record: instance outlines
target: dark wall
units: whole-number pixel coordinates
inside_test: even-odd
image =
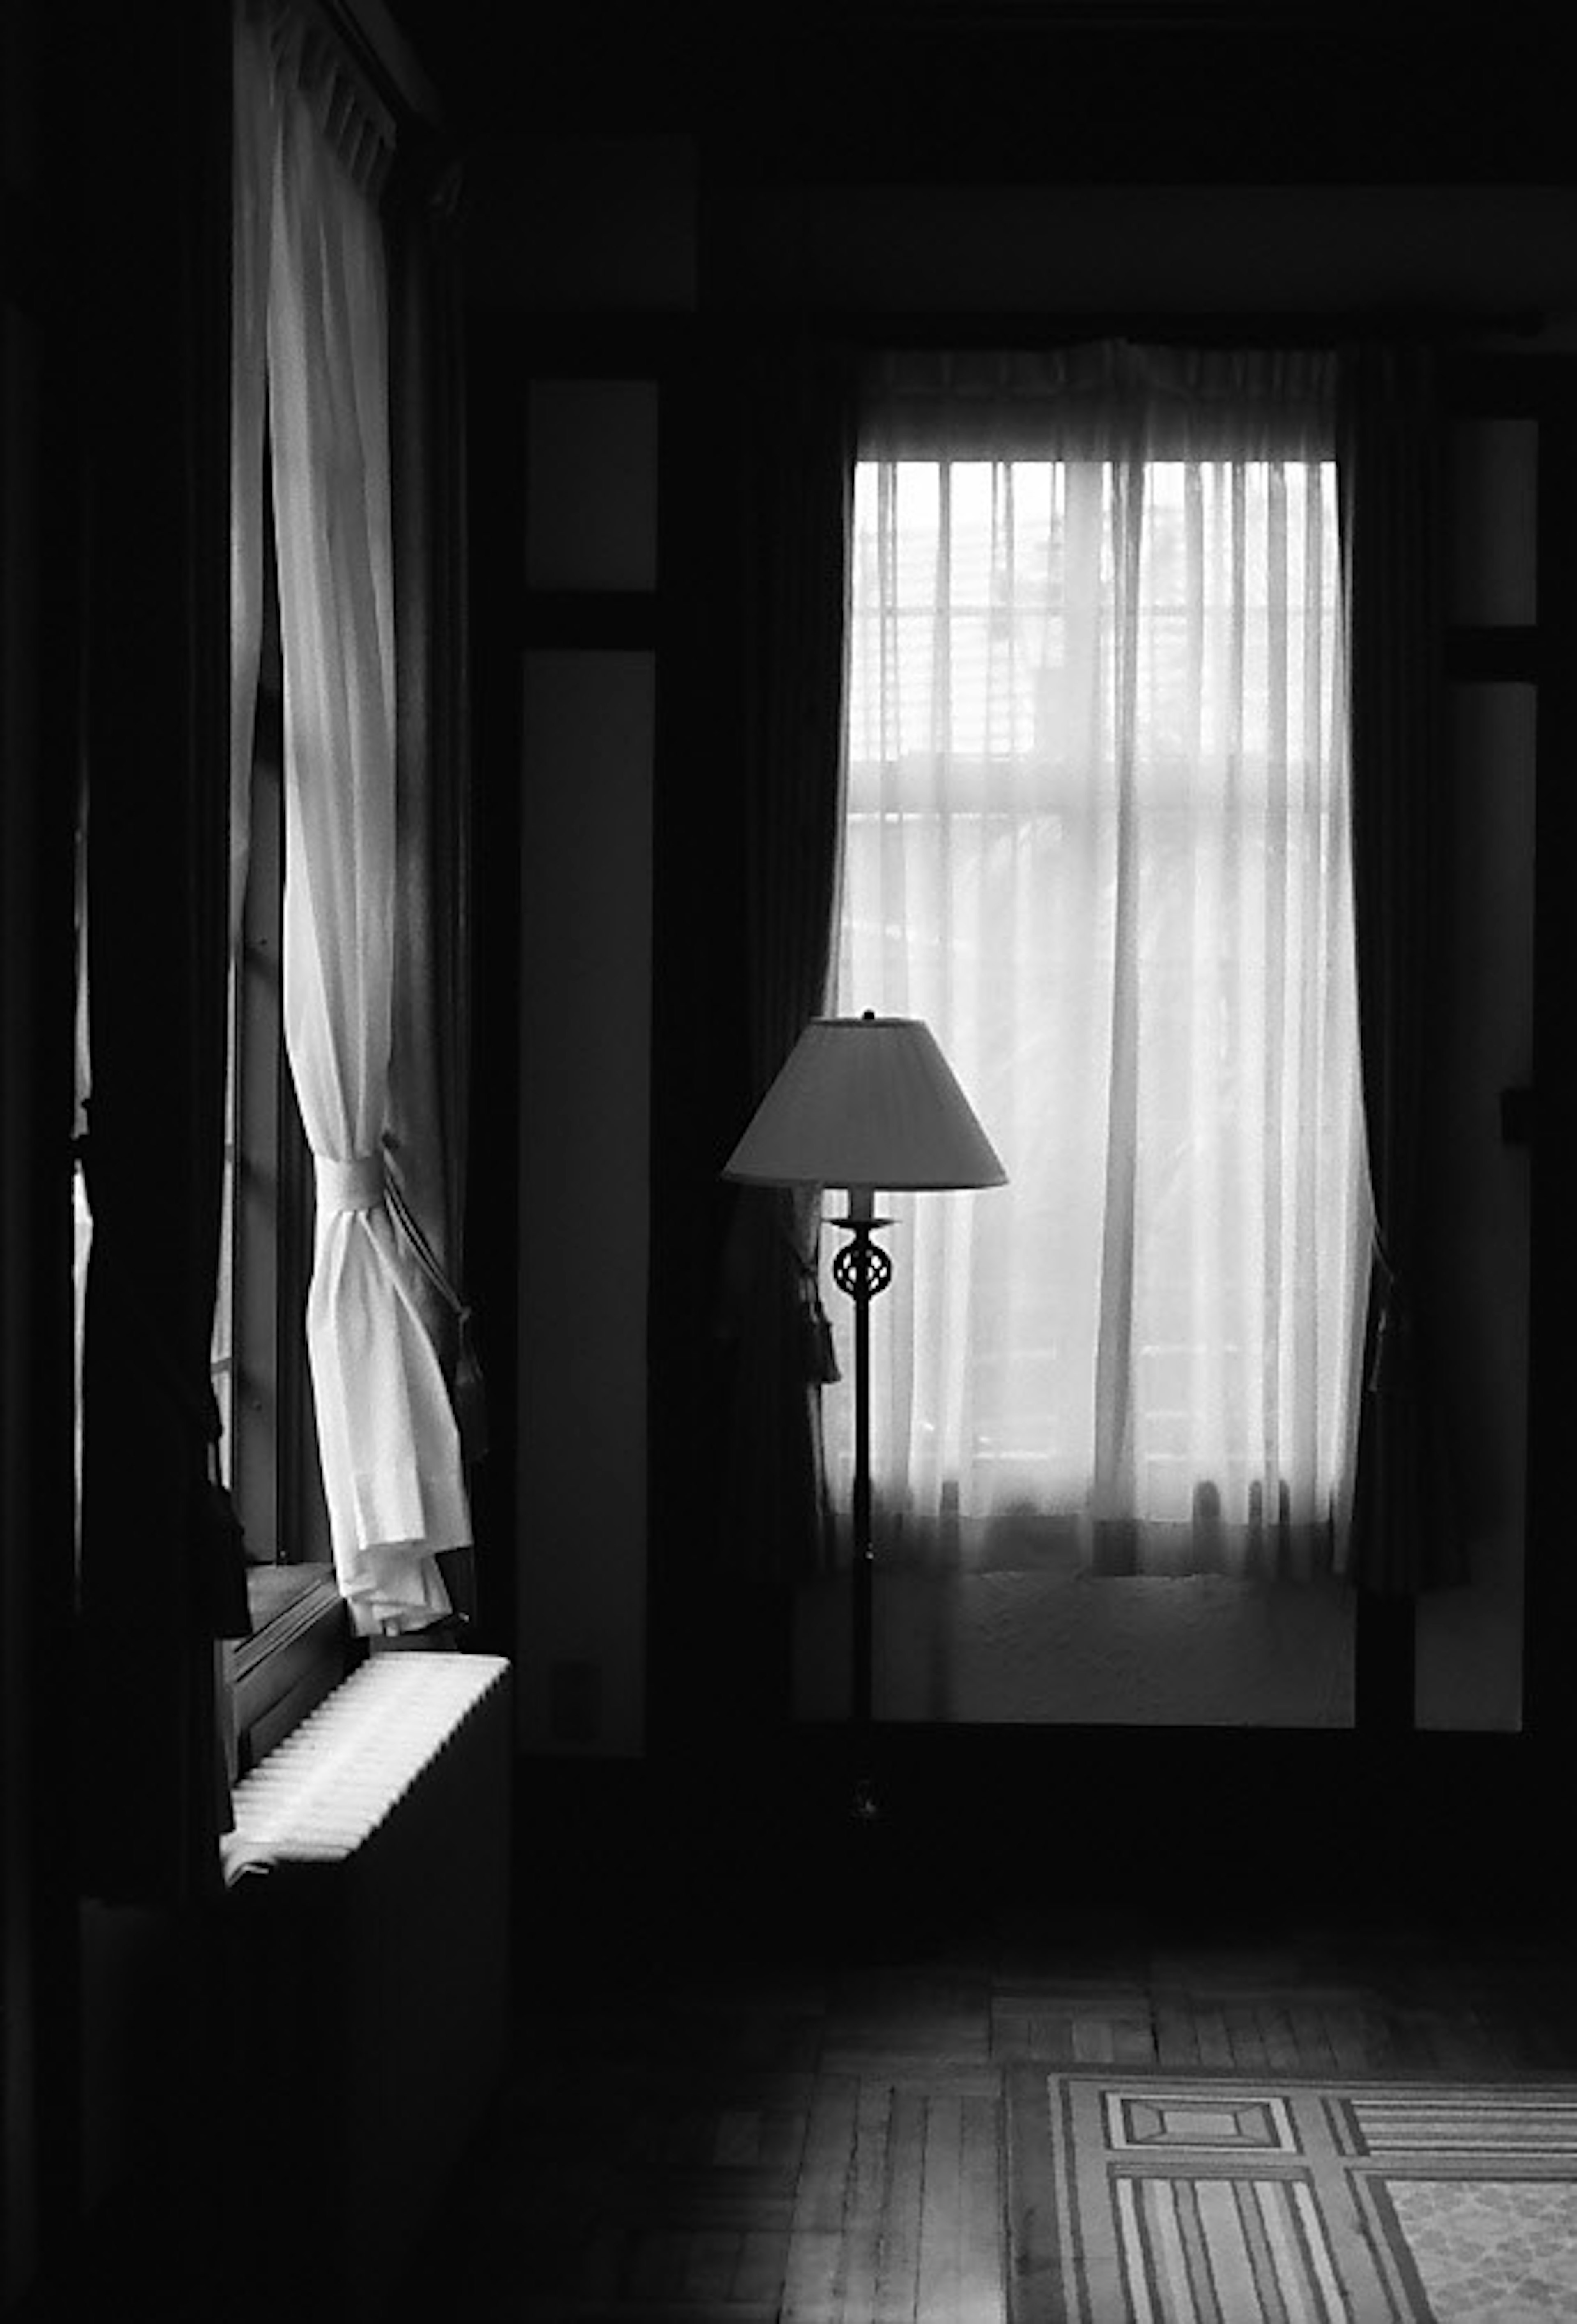
[[[71,1297],[73,645],[80,620],[74,552],[79,513],[71,434],[78,288],[69,273],[71,131],[57,100],[60,47],[46,5],[8,7],[0,23],[0,249],[5,262],[0,323],[0,1895],[5,1912],[0,1977],[0,2299],[3,2305],[69,2230],[75,2176],[74,1886],[69,1849],[72,1764],[70,1635],[72,1603]]]

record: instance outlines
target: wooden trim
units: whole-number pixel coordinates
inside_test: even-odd
[[[1542,632],[1537,623],[1497,625],[1459,623],[1447,628],[1443,668],[1448,682],[1538,684],[1542,674]]]
[[[1570,654],[1552,651],[1539,693],[1536,783],[1533,1084],[1537,1104],[1537,1135],[1531,1150],[1530,1343],[1524,1590],[1524,1715],[1526,1729],[1539,1738],[1558,1738],[1564,1751],[1577,1739],[1577,1691],[1572,1684],[1569,1646],[1577,1615],[1577,1563],[1572,1558],[1566,1478],[1572,1388],[1577,1372],[1572,1344],[1572,1314],[1577,1293],[1577,1222],[1572,1202],[1573,1157],[1577,1155],[1577,1092],[1571,1071],[1570,992],[1577,934],[1570,894],[1577,851],[1577,805],[1570,773],[1577,741],[1577,676]],[[1570,513],[1577,490],[1577,400],[1570,399],[1560,417],[1551,412],[1541,429],[1538,489],[1539,534],[1536,586],[1541,622],[1551,640],[1570,638],[1577,620],[1577,555],[1573,555]]]

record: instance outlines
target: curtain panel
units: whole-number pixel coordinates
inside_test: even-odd
[[[243,11],[237,48],[238,160],[261,174],[237,199],[237,219],[253,237],[244,279],[265,283],[264,389],[256,385],[257,336],[249,322],[235,330],[237,442],[249,457],[260,392],[267,396],[284,682],[286,827],[283,989],[286,1047],[317,1176],[317,1231],[306,1321],[325,1492],[338,1582],[357,1631],[369,1635],[429,1628],[451,1609],[436,1557],[470,1544],[460,1440],[443,1368],[421,1306],[430,1286],[392,1218],[386,1172],[401,905],[387,281],[382,226],[374,197],[387,173],[387,150],[336,78],[333,63],[293,10],[256,5]],[[234,786],[250,740],[244,666],[259,584],[248,478],[238,488]]]
[[[229,264],[228,27],[206,9],[182,7],[97,27],[83,142],[116,198],[84,210],[81,300],[88,616],[80,642],[81,750],[90,808],[86,847],[86,1178],[94,1222],[84,1314],[79,1597],[83,1727],[81,1873],[88,1891],[119,1903],[179,1908],[217,1891],[219,1832],[229,1827],[216,1642],[248,1629],[242,1549],[215,1475],[218,1418],[209,1373],[222,1209],[226,977],[225,782],[227,706],[226,374]]]
[[[1439,1336],[1427,1189],[1429,1090],[1443,1066],[1443,871],[1447,791],[1444,741],[1443,447],[1433,352],[1424,346],[1351,347],[1342,355],[1340,445],[1352,724],[1354,859],[1362,1072],[1375,1207],[1374,1280],[1348,1573],[1356,1586],[1393,1600],[1468,1578],[1435,1354]]]
[[[1307,352],[1216,354],[1110,344],[1028,355],[889,357],[867,384],[855,506],[848,788],[836,1006],[925,1018],[960,1075],[1010,1173],[1001,1196],[892,1197],[902,1263],[872,1313],[873,1445],[880,1555],[970,1566],[1310,1577],[1331,1572],[1349,1523],[1370,1210],[1359,1087],[1333,358]],[[842,1404],[833,1451],[845,1482],[852,1455]]]
[[[832,955],[843,807],[844,674],[847,640],[847,536],[853,468],[854,366],[841,351],[798,335],[752,348],[730,383],[727,572],[733,637],[721,665],[737,673],[729,734],[738,756],[743,824],[744,981],[751,1095],[741,1125],[826,996]],[[819,1205],[788,1190],[735,1187],[724,1254],[720,1327],[731,1356],[723,1554],[725,1565],[746,1562],[779,1585],[821,1563],[829,1545],[821,1454],[819,1398],[825,1359],[818,1276]]]

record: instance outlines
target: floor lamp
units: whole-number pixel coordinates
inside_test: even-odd
[[[926,1023],[866,1012],[861,1017],[816,1019],[807,1024],[725,1167],[724,1176],[750,1184],[845,1188],[847,1213],[829,1222],[848,1238],[833,1264],[834,1281],[854,1305],[854,1471],[853,1489],[852,1722],[859,1748],[868,1748],[872,1712],[873,1555],[870,1458],[869,1314],[871,1303],[890,1283],[893,1265],[874,1232],[890,1222],[875,1213],[875,1193],[980,1188],[1006,1183],[1006,1173]],[[867,1819],[877,1812],[872,1778],[863,1773],[855,1784],[855,1812]]]

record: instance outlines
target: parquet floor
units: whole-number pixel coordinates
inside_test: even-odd
[[[601,1905],[528,1965],[508,2082],[440,2248],[413,2285],[410,2314],[561,2324],[1004,2324],[1003,2071],[1019,2060],[1352,2072],[1431,2070],[1488,2077],[1577,2070],[1577,2001],[1563,1939],[1454,1914],[1232,1914],[1216,1925],[1040,1900],[949,1893],[945,1865],[885,1902],[832,1882],[823,1900],[758,1893],[734,1904],[725,1868],[693,1886],[676,1863],[669,1893]]]

